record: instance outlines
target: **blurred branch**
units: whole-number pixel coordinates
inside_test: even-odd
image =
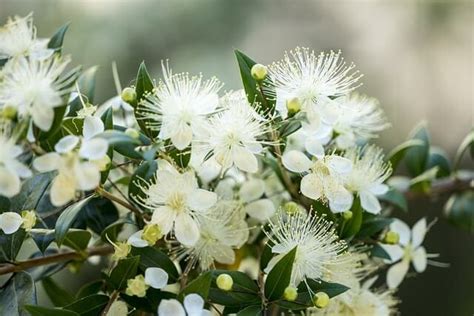
[[[465,190],[474,189],[474,177],[471,177],[467,179],[460,179],[454,178],[444,179],[433,182],[429,191],[427,192],[421,192],[409,191],[405,192],[405,197],[409,200],[425,197],[430,197],[448,194],[465,191]]]

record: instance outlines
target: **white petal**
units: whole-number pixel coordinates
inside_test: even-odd
[[[355,141],[356,141],[355,137],[353,133],[345,133],[340,135],[335,139],[337,147],[341,149],[346,149],[351,147],[355,145]]]
[[[342,157],[334,155],[330,155],[332,156],[327,156],[327,164],[331,171],[335,172],[340,175],[343,175],[348,173],[351,172],[352,168],[352,163],[349,159]]]
[[[180,213],[177,217],[175,221],[175,236],[179,242],[186,246],[194,246],[199,239],[200,235],[199,228],[196,222],[189,214],[185,213]]]
[[[50,193],[50,197],[51,201],[54,206],[61,206],[74,199],[76,189],[75,184],[75,180],[60,173],[53,181]]]
[[[167,300],[165,299],[160,302],[160,304],[158,308],[158,316],[186,316],[185,310],[184,309],[180,302],[175,299],[169,299]]]
[[[387,284],[390,289],[393,289],[398,287],[404,278],[406,274],[408,271],[409,266],[409,262],[407,260],[403,260],[396,264],[395,264],[391,267],[389,269],[387,273]]]
[[[217,201],[217,194],[213,192],[208,191],[201,189],[197,189],[192,192],[188,198],[188,204],[192,210],[206,210],[213,206]]]
[[[250,179],[250,180],[243,183],[239,191],[239,196],[241,200],[245,202],[249,202],[254,201],[258,199],[264,194],[265,188],[265,183],[263,180],[259,179]]]
[[[275,212],[276,210],[274,205],[272,201],[268,199],[262,199],[253,202],[249,204],[244,207],[244,210],[248,215],[261,221],[265,221],[269,219]]]
[[[0,229],[6,234],[12,234],[16,232],[19,229],[23,222],[22,217],[18,214],[14,212],[5,212],[1,214],[0,215]]]
[[[399,261],[403,256],[404,255],[404,251],[403,248],[398,245],[380,244],[380,245],[387,253],[390,256],[392,264],[393,263]]]
[[[323,194],[322,187],[323,189],[323,184],[321,180],[317,175],[313,174],[309,174],[305,176],[304,176],[301,182],[300,187],[301,193],[307,197],[308,197],[315,200],[319,199],[322,195]]]
[[[3,167],[0,167],[0,195],[2,195],[8,197],[12,197],[19,193],[21,188],[21,183],[19,178],[18,175]]]
[[[386,194],[389,189],[389,187],[387,185],[383,184],[375,184],[369,189],[370,191],[371,192],[376,195],[376,196]]]
[[[217,262],[224,264],[233,264],[235,260],[235,254],[234,250],[229,246],[216,244],[212,249],[210,249],[212,255]]]
[[[102,121],[99,117],[91,116],[86,116],[84,119],[83,131],[83,135],[85,139],[89,139],[98,134],[103,132],[104,130],[104,125]]]
[[[95,163],[91,162],[82,162],[84,163],[79,163],[75,172],[77,188],[84,191],[95,189],[100,183],[101,175],[98,167]]]
[[[412,257],[412,262],[415,269],[418,273],[421,273],[425,271],[427,266],[427,256],[426,251],[424,247],[419,247],[413,252]]]
[[[150,267],[145,270],[145,283],[156,289],[161,289],[165,287],[167,285],[168,281],[168,275],[164,269],[154,267]]]
[[[99,138],[93,138],[95,139],[90,139],[88,140],[84,139],[80,148],[79,153],[81,157],[86,158],[90,160],[97,160],[103,158],[107,153],[108,147],[108,143],[105,139]]]
[[[24,178],[28,178],[32,176],[32,172],[31,171],[27,166],[20,162],[15,160],[12,164],[11,167],[16,173],[19,177]]]
[[[30,109],[34,124],[40,129],[44,131],[48,131],[51,127],[54,119],[54,111],[52,108],[48,107],[43,107],[39,108],[38,106],[34,106]]]
[[[288,116],[288,110],[286,104],[287,99],[291,98],[290,97],[286,92],[278,88],[277,88],[275,92],[276,92],[276,102],[275,107],[278,112],[279,112],[280,116],[284,119]]]
[[[142,239],[141,238],[143,231],[144,230],[140,230],[131,235],[128,239],[127,242],[134,247],[139,248],[147,247],[148,246],[148,242]]]
[[[33,167],[40,172],[48,172],[57,169],[59,165],[60,161],[60,155],[55,152],[50,152],[52,153],[47,153],[37,158],[33,161]]]
[[[202,311],[203,311],[204,306],[204,302],[203,298],[199,295],[194,293],[190,294],[188,294],[184,299],[184,306],[188,315],[189,316],[200,316]]]
[[[410,239],[410,229],[405,223],[398,219],[394,219],[392,223],[390,225],[390,230],[398,233],[399,235],[399,243],[402,245],[406,245],[409,243]]]
[[[79,137],[78,137],[74,135],[67,135],[57,142],[55,146],[55,151],[59,153],[66,153],[70,151],[75,148],[79,141]]]
[[[248,150],[248,149],[238,145],[232,148],[232,158],[235,164],[240,170],[251,173],[254,173],[258,171],[258,163],[257,159],[253,153]]]
[[[289,170],[293,172],[299,173],[307,171],[310,168],[312,164],[311,160],[303,153],[299,151],[295,150],[291,150],[291,151],[286,152],[283,154],[282,161],[284,166]]]
[[[193,133],[191,128],[189,125],[185,124],[184,126],[180,128],[177,132],[175,132],[171,138],[171,140],[174,146],[179,150],[183,150],[187,147],[188,147],[192,140]]]
[[[424,239],[425,235],[427,231],[427,226],[426,219],[422,218],[413,226],[411,240],[412,238],[412,245],[415,249],[416,248],[421,245]]]
[[[170,208],[166,206],[165,206],[157,208],[153,213],[152,216],[151,223],[156,224],[160,227],[161,232],[164,234],[168,234],[171,230],[173,226],[176,216],[176,212],[174,211]]]
[[[353,194],[344,188],[344,187],[341,186],[336,190],[327,195],[328,200],[331,211],[335,213],[344,212],[348,210],[349,210],[352,205],[353,201]]]
[[[324,149],[323,145],[320,141],[320,140],[314,137],[309,137],[305,142],[305,149],[311,154],[317,157],[321,157],[324,156]]]
[[[363,191],[359,193],[362,208],[366,211],[373,214],[379,214],[381,210],[381,206],[378,200],[375,195],[370,192],[366,191]]]

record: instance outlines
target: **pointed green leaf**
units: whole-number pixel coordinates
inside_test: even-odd
[[[79,314],[71,311],[65,310],[58,308],[49,308],[33,305],[28,305],[24,307],[29,313],[29,315],[34,316],[79,316]]]
[[[445,206],[444,213],[450,223],[473,234],[474,232],[474,191],[470,190],[452,195],[448,201]]]
[[[408,149],[405,155],[405,162],[409,172],[413,176],[419,175],[425,171],[427,166],[428,160],[430,141],[430,137],[425,123],[420,123],[411,133],[411,138],[421,140],[424,144],[420,146],[413,146]]]
[[[212,280],[212,275],[211,271],[206,271],[208,272],[203,273],[197,278],[192,281],[183,289],[179,295],[179,297],[182,301],[186,295],[193,293],[195,293],[199,295],[205,300],[207,300]]]
[[[55,230],[56,238],[56,242],[60,247],[69,229],[79,214],[79,213],[92,197],[93,196],[89,196],[89,197],[74,203],[66,208],[61,214],[58,219],[56,223]]]
[[[140,256],[140,261],[139,266],[143,271],[150,267],[160,267],[168,273],[169,277],[169,283],[173,283],[177,281],[179,277],[179,274],[174,264],[168,256],[164,253],[156,248],[152,247],[148,247],[138,248],[132,247],[131,255],[135,255]]]
[[[17,272],[0,288],[0,315],[8,316],[13,315],[25,316],[29,314],[24,309],[25,305],[30,304],[36,304],[36,292],[33,280],[29,274],[25,272]]]
[[[135,277],[137,273],[138,265],[139,265],[140,257],[135,255],[134,257],[123,259],[119,261],[117,265],[112,271],[110,275],[109,280],[114,289],[119,290],[124,289],[127,285],[127,280]]]
[[[265,282],[265,296],[270,300],[275,300],[280,299],[283,295],[284,291],[289,284],[290,283],[293,265],[297,250],[297,247],[295,247],[282,258],[277,262],[270,272],[269,272]]]
[[[63,45],[64,37],[66,32],[67,32],[70,23],[66,23],[57,30],[55,34],[51,37],[48,43],[48,48],[53,49],[60,52]]]
[[[387,160],[390,161],[393,170],[396,170],[400,162],[405,156],[407,152],[410,148],[420,146],[424,146],[425,143],[422,140],[418,139],[410,139],[392,149],[387,155]]]
[[[100,315],[102,311],[109,301],[109,297],[105,295],[101,294],[95,294],[80,299],[64,307],[64,309],[74,312],[82,316],[93,316]]]
[[[57,307],[61,307],[69,304],[74,301],[74,297],[65,289],[61,287],[51,278],[47,277],[42,280],[42,284],[45,291],[53,304]]]
[[[471,158],[474,159],[474,130],[473,128],[463,140],[456,153],[456,155],[454,161],[454,170],[457,170],[461,161],[462,158],[465,152],[468,150],[470,151]]]

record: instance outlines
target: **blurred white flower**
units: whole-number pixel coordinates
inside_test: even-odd
[[[197,134],[195,143],[200,150],[207,154],[211,151],[215,159],[222,167],[224,171],[234,165],[241,170],[247,172],[254,173],[258,171],[258,161],[255,155],[260,154],[263,150],[262,144],[268,143],[262,139],[268,131],[264,121],[249,104],[243,91],[231,93],[222,98],[222,105],[223,111],[216,114],[211,117],[208,124],[203,125],[201,132]]]
[[[70,60],[69,57],[60,57],[55,55],[43,60],[36,60],[31,58],[21,57],[9,60],[0,73],[0,109],[7,106],[15,109],[20,118],[31,117],[34,124],[40,129],[44,131],[49,130],[53,122],[54,116],[54,108],[65,104],[64,97],[71,91],[68,87],[75,79],[74,74],[64,78],[60,78],[61,74]]]
[[[23,222],[23,220],[21,216],[17,213],[13,212],[5,212],[0,214],[0,230],[1,230],[6,234],[12,234],[16,232],[21,226]]]
[[[141,204],[145,207],[153,211],[151,223],[156,224],[160,227],[162,234],[166,234],[173,230],[177,240],[186,246],[193,246],[198,240],[200,236],[199,225],[195,214],[204,213],[216,203],[218,197],[215,193],[200,189],[195,175],[193,171],[189,171],[181,173],[168,163],[161,161],[160,167],[156,173],[156,181],[143,188],[142,189],[146,196],[145,198],[139,198],[137,202]]]
[[[158,316],[210,316],[213,314],[208,310],[204,308],[204,301],[202,297],[194,293],[192,293],[185,296],[183,303],[183,305],[176,299],[162,299],[158,308]]]
[[[343,155],[353,163],[353,167],[351,171],[345,178],[345,185],[347,189],[358,194],[361,202],[363,209],[372,214],[378,214],[381,210],[381,206],[376,196],[385,194],[389,189],[385,182],[391,174],[392,170],[389,163],[385,162],[382,149],[372,145],[361,148],[352,148]]]
[[[332,96],[332,97],[344,95],[358,87],[356,84],[360,77],[357,70],[353,72],[354,64],[347,66],[342,57],[340,52],[321,53],[318,57],[314,52],[306,48],[298,48],[285,55],[283,60],[272,64],[269,68],[269,74],[274,83],[276,94],[276,108],[284,119],[287,115],[287,102],[296,98],[301,105],[301,111],[306,112],[311,111],[315,104],[322,98]]]
[[[47,47],[49,39],[38,39],[36,35],[36,29],[33,24],[33,14],[31,13],[25,17],[16,16],[13,18],[9,18],[4,26],[0,28],[0,59],[13,57],[28,56],[35,59],[42,59],[47,58],[53,54],[54,50]]]
[[[94,136],[103,131],[104,127],[102,122],[98,117],[87,116],[84,121],[82,138],[74,135],[69,135],[62,138],[55,146],[55,152],[50,152],[35,159],[33,163],[34,168],[41,172],[46,172],[54,170],[58,170],[58,174],[53,181],[50,194],[52,204],[56,206],[60,206],[65,204],[75,198],[76,190],[85,191],[95,189],[100,183],[101,171],[104,166],[104,158],[106,158],[108,148],[108,144],[106,140],[101,138],[94,138]]]
[[[347,248],[345,241],[340,240],[334,229],[332,222],[328,222],[324,218],[313,216],[300,212],[290,216],[286,216],[284,212],[279,212],[276,221],[270,221],[269,228],[265,230],[265,233],[273,244],[271,251],[277,255],[271,259],[265,270],[266,274],[274,267],[277,262],[293,249],[297,246],[297,249],[291,277],[290,285],[297,287],[299,283],[307,278],[314,279],[324,279],[325,276],[331,274],[331,266],[336,266],[347,259],[343,255]]]
[[[380,244],[389,255],[391,259],[390,262],[395,264],[388,269],[387,276],[387,284],[390,289],[397,288],[403,280],[409,269],[410,262],[412,263],[414,268],[417,273],[421,273],[425,271],[428,263],[428,258],[438,257],[438,254],[427,254],[425,248],[421,245],[429,228],[424,217],[413,226],[412,231],[403,221],[396,219],[390,224],[390,230],[399,234],[399,245]]]
[[[223,85],[215,78],[203,82],[202,76],[190,77],[188,73],[173,74],[168,65],[162,64],[163,74],[163,81],[160,81],[155,89],[153,94],[147,96],[139,107],[139,112],[142,117],[153,120],[149,128],[155,129],[160,131],[159,138],[164,140],[171,139],[172,144],[181,151],[190,145],[194,135],[199,128],[203,125],[209,115],[215,112],[219,101],[218,92]]]
[[[344,187],[343,183],[344,177],[348,175],[352,169],[352,162],[346,158],[332,154],[323,156],[315,161],[311,161],[303,152],[292,150],[284,153],[282,160],[285,167],[292,172],[303,173],[307,173],[301,180],[300,188],[302,194],[314,200],[320,200],[323,202],[328,202],[330,208],[334,213],[347,211],[352,206],[353,200],[353,195]]]

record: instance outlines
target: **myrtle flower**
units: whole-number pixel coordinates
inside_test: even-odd
[[[20,228],[23,223],[23,219],[22,218],[18,213],[12,212],[5,212],[0,214],[0,230],[4,232],[6,234],[12,234],[16,232]]]
[[[353,162],[353,167],[351,171],[345,178],[345,185],[347,189],[358,194],[360,198],[361,205],[368,213],[377,214],[381,212],[381,206],[376,196],[385,194],[388,190],[388,186],[384,184],[385,180],[391,175],[392,170],[389,163],[384,160],[383,150],[373,145],[362,148],[357,148],[349,150],[345,153],[345,157]]]
[[[199,188],[196,176],[193,171],[188,171],[181,173],[168,163],[160,160],[160,167],[156,173],[156,179],[154,183],[150,183],[147,187],[141,187],[146,196],[145,198],[139,198],[138,202],[147,208],[154,211],[150,223],[158,225],[164,235],[173,230],[177,240],[186,246],[193,246],[198,240],[200,236],[199,224],[196,218],[196,214],[203,214],[217,202],[217,196],[214,192],[207,191]]]
[[[68,57],[62,57],[55,55],[43,60],[39,60],[23,57],[9,60],[0,73],[0,108],[10,107],[15,109],[20,118],[31,117],[34,124],[41,130],[46,131],[50,129],[54,118],[54,108],[65,104],[64,97],[70,92],[69,85],[76,79],[74,75],[61,78],[61,74],[70,60]]]
[[[33,165],[35,169],[41,172],[46,172],[54,170],[58,170],[58,174],[53,180],[50,194],[51,196],[51,201],[54,206],[61,206],[74,199],[77,191],[82,191],[93,190],[100,184],[101,172],[107,164],[108,160],[107,152],[108,148],[108,144],[106,140],[94,136],[104,131],[104,126],[101,120],[96,117],[89,116],[84,119],[83,134],[83,138],[73,135],[68,135],[64,137],[55,144],[55,152],[48,153],[35,159]]]
[[[313,162],[303,153],[295,150],[285,152],[283,156],[283,164],[289,171],[300,173],[307,173],[301,180],[300,188],[302,194],[314,200],[320,200],[324,202],[328,202],[330,208],[334,213],[347,211],[352,206],[353,200],[353,195],[343,186],[343,178],[352,171],[352,163],[349,159],[333,154],[324,156]]]
[[[196,143],[203,152],[212,152],[217,162],[226,170],[234,165],[241,170],[247,172],[254,173],[258,171],[258,162],[255,155],[260,154],[263,150],[262,144],[267,143],[262,139],[268,131],[264,121],[249,104],[245,95],[242,91],[229,94],[222,99],[222,106],[224,110],[212,116],[210,121],[196,139]]]
[[[438,257],[438,254],[427,254],[425,248],[421,245],[429,228],[424,217],[413,226],[412,230],[403,222],[397,219],[394,220],[390,225],[390,230],[399,234],[399,244],[395,245],[382,244],[383,249],[388,253],[391,259],[390,262],[395,264],[388,269],[387,276],[387,284],[390,289],[397,288],[404,278],[409,269],[410,262],[412,263],[416,272],[420,273],[424,272],[429,261],[428,258]]]
[[[167,285],[169,276],[164,269],[154,267],[150,267],[145,270],[145,276],[141,275],[141,274],[136,276],[132,279],[127,280],[127,286],[125,294],[132,296],[145,297],[147,289],[150,287],[157,289],[163,289]]]
[[[204,81],[202,76],[190,77],[188,73],[173,74],[167,63],[162,63],[163,75],[163,79],[154,90],[153,94],[147,96],[140,106],[139,112],[142,116],[152,120],[150,128],[155,129],[160,131],[159,138],[165,140],[170,139],[172,144],[178,149],[182,150],[189,146],[196,132],[204,123],[209,115],[215,112],[219,101],[218,92],[222,86],[216,78]]]
[[[354,64],[347,66],[345,62],[341,56],[341,52],[320,53],[317,57],[314,52],[306,48],[298,48],[285,55],[283,60],[274,64],[269,67],[269,74],[274,83],[276,94],[276,108],[284,119],[287,115],[287,102],[297,100],[301,106],[301,111],[306,112],[310,112],[315,105],[322,98],[339,96],[344,95],[358,87],[356,84],[360,77],[357,70],[353,72]]]
[[[13,57],[28,56],[35,59],[41,59],[48,58],[55,51],[46,47],[50,39],[39,39],[36,35],[36,29],[33,24],[33,16],[31,13],[25,17],[16,16],[13,18],[9,18],[4,26],[0,28],[0,59],[3,59]]]
[[[198,260],[202,271],[213,267],[215,261],[222,264],[233,264],[235,260],[235,256],[234,249],[238,249],[247,241],[249,234],[249,230],[245,218],[239,210],[239,204],[233,201],[220,200],[205,216],[197,216],[197,220],[199,221],[200,237],[194,246],[186,248],[183,254],[190,256],[192,260]]]
[[[141,248],[155,245],[157,241],[163,237],[162,229],[156,224],[150,223],[145,225],[144,229],[138,231],[133,234],[128,238],[127,243],[132,246],[137,248]]]
[[[331,266],[340,264],[342,261],[346,260],[343,255],[347,248],[346,243],[338,238],[332,223],[327,221],[323,218],[309,215],[302,212],[298,212],[294,215],[286,216],[283,212],[279,212],[276,221],[270,221],[269,228],[264,231],[272,243],[272,252],[278,255],[271,259],[264,271],[268,273],[274,267],[277,262],[293,249],[297,247],[296,254],[291,277],[290,285],[297,287],[299,283],[307,278],[314,279],[324,279],[325,275],[331,274]]]
[[[18,159],[23,152],[23,150],[20,146],[16,145],[14,139],[9,134],[5,126],[0,123],[0,196],[12,197],[19,193],[21,188],[21,178],[29,178],[32,174],[29,168]]]
[[[210,316],[213,314],[208,310],[204,308],[204,302],[203,298],[199,294],[192,293],[185,296],[183,303],[183,306],[177,299],[162,299],[158,307],[158,316],[206,316]]]

